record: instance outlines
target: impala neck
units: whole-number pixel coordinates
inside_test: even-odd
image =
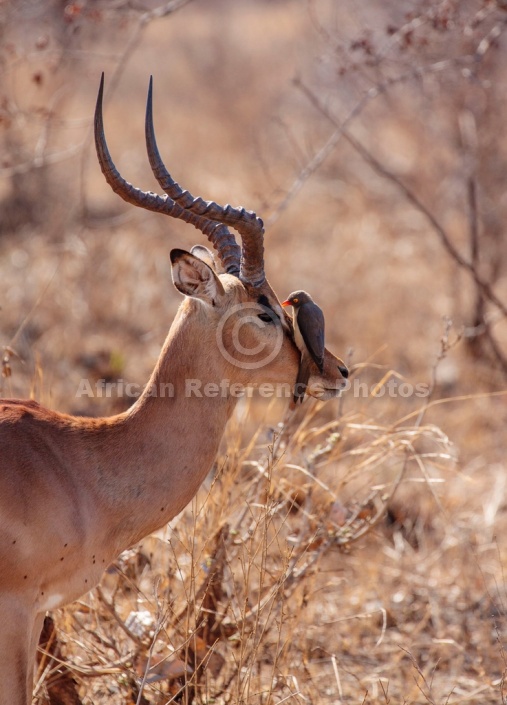
[[[212,466],[227,422],[237,401],[226,393],[211,397],[204,395],[205,384],[219,383],[224,375],[224,361],[219,353],[214,334],[200,318],[206,314],[200,303],[187,300],[180,308],[171,328],[156,366],[144,393],[122,419],[129,450],[134,455],[124,458],[130,467],[133,481],[130,494],[135,524],[126,530],[131,534],[126,542],[130,545],[165,524],[185,507],[196,493]]]

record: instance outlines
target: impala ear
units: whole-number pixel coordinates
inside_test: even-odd
[[[170,254],[172,265],[172,274],[173,282],[177,290],[181,293],[187,296],[197,298],[210,305],[214,306],[217,302],[225,293],[221,282],[218,277],[209,265],[200,258],[190,253],[180,249],[173,249]]]
[[[210,266],[213,271],[217,272],[217,268],[215,259],[213,253],[206,247],[202,245],[196,245],[191,248],[190,253],[196,257],[200,259]]]

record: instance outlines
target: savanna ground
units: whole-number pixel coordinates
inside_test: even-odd
[[[309,289],[325,312],[328,348],[349,361],[353,387],[336,403],[306,402],[281,433],[284,404],[255,399],[240,405],[209,478],[193,503],[169,527],[124,556],[106,574],[101,588],[52,616],[56,628],[41,649],[36,703],[503,703],[506,699],[506,487],[507,265],[504,225],[506,221],[507,7],[500,1],[333,2],[329,0],[125,2],[12,1],[1,4],[0,343],[3,347],[1,396],[32,397],[58,410],[93,415],[116,413],[130,402],[122,396],[75,396],[82,379],[145,383],[181,298],[170,283],[169,250],[203,241],[192,228],[125,205],[105,185],[90,142],[91,119],[101,70],[106,71],[106,135],[120,173],[143,189],[155,189],[144,148],[143,117],[148,75],[155,79],[155,123],[160,149],[175,178],[197,195],[254,209],[265,219],[267,274],[280,298],[296,288]]]

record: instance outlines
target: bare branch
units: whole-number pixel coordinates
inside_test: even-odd
[[[427,220],[440,239],[442,245],[454,261],[462,268],[469,273],[482,294],[502,312],[503,316],[507,316],[507,306],[496,296],[489,283],[482,278],[476,270],[474,263],[466,259],[455,246],[446,230],[436,217],[414,192],[374,157],[367,148],[347,131],[346,126],[348,119],[340,125],[337,121],[321,103],[312,91],[299,80],[297,84],[314,105],[335,125],[337,125],[337,130],[332,134],[342,136],[377,173],[391,182],[402,192],[405,197]]]
[[[432,73],[439,73],[451,66],[466,66],[472,63],[474,55],[470,54],[458,58],[440,61],[423,67],[417,67],[406,73],[388,80],[369,89],[358,102],[342,123],[338,123],[334,118],[330,118],[335,125],[336,129],[321,148],[301,171],[283,198],[266,221],[266,225],[269,226],[276,222],[280,216],[299,192],[310,177],[315,173],[334,150],[347,128],[363,111],[371,101],[384,94],[393,86]],[[296,86],[303,87],[302,80],[298,77],[293,81]]]

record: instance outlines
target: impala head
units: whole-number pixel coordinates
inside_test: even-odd
[[[104,79],[102,75],[95,115],[95,141],[99,163],[107,181],[114,191],[131,204],[180,219],[191,224],[206,235],[216,251],[217,258],[205,247],[198,245],[189,252],[179,249],[171,251],[172,274],[175,287],[186,297],[179,312],[195,327],[195,343],[210,360],[220,358],[224,375],[245,386],[256,385],[266,382],[295,384],[300,354],[294,342],[292,323],[266,279],[264,270],[263,223],[254,212],[195,198],[172,179],[160,157],[154,133],[152,107],[152,80],[149,87],[146,114],[145,133],[148,156],[154,175],[166,195],[162,196],[135,188],[119,174],[109,154],[104,135],[102,108]],[[337,396],[345,384],[344,363],[326,350],[323,374],[312,375],[308,389],[309,394],[323,400]],[[242,245],[240,249],[228,227],[235,229],[241,237]]]

